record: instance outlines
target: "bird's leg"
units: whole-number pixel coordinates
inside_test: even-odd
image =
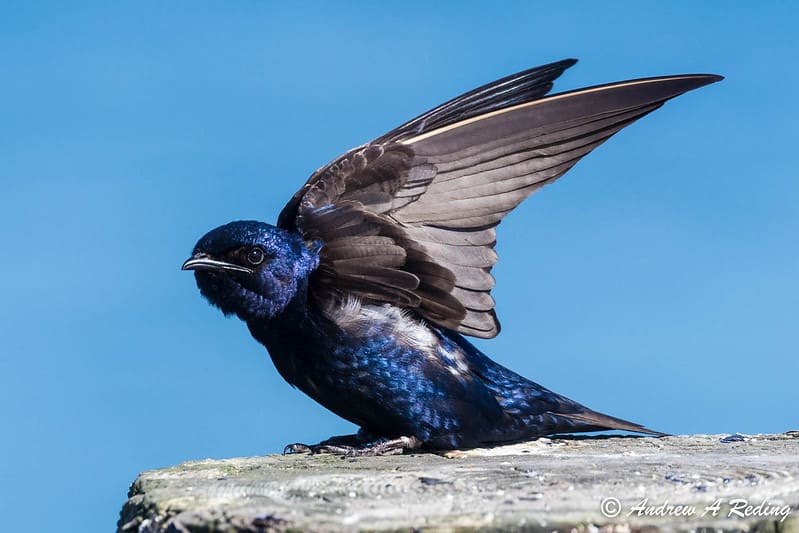
[[[363,439],[363,435],[359,433],[358,435],[350,435],[333,437],[314,445],[308,445],[297,443],[287,445],[284,449],[283,454],[306,453],[327,453],[352,457],[359,456],[377,456],[402,454],[406,450],[412,450],[420,448],[423,442],[415,437],[400,437],[392,439],[381,438],[368,441]]]

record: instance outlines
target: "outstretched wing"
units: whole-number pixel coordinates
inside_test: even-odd
[[[411,121],[371,143],[354,149],[314,173],[282,211],[277,225],[323,242],[319,268],[312,277],[312,293],[324,303],[344,299],[350,293],[370,302],[387,302],[414,309],[419,315],[441,327],[488,339],[500,332],[490,292],[495,282],[489,271],[497,261],[495,229],[503,217],[537,189],[563,175],[577,161],[622,128],[661,106],[664,102],[683,93],[722,79],[713,75],[684,75],[626,81],[544,97],[555,78],[574,61],[569,60],[519,73],[463,95]]]

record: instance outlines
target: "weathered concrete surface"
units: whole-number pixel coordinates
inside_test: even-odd
[[[271,456],[194,462],[141,474],[132,486],[119,523],[120,530],[148,532],[168,531],[399,530],[469,531],[514,530],[541,531],[652,530],[685,531],[698,529],[799,532],[799,431],[780,435],[734,436],[687,436],[656,438],[609,437],[546,439],[493,449],[451,453],[444,456],[428,454],[365,458],[343,458],[326,455]],[[669,509],[661,504],[693,506],[682,511],[689,516],[669,516]],[[653,513],[667,516],[647,516],[632,509],[645,501]]]

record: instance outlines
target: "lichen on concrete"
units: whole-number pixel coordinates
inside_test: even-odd
[[[689,531],[700,530],[799,532],[799,431],[782,434],[749,436],[701,435],[654,438],[612,437],[581,437],[544,439],[502,447],[436,454],[423,453],[383,457],[344,458],[327,455],[292,455],[197,461],[140,474],[132,486],[118,525],[120,531],[158,532],[165,531],[396,531],[400,530],[461,531],[515,530],[520,531],[627,531],[638,530]]]

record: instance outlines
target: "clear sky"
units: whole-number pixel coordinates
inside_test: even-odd
[[[612,138],[558,182],[535,195],[501,224],[495,297],[504,330],[496,340],[478,343],[489,355],[529,378],[602,411],[673,433],[779,432],[799,428],[797,417],[799,356],[799,194],[796,102],[799,10],[793,2],[679,2],[361,3],[336,6],[306,1],[296,8],[261,2],[2,2],[0,14],[0,400],[4,438],[0,439],[0,515],[10,532],[25,523],[76,531],[107,531],[113,527],[129,486],[138,472],[187,460],[273,453],[293,441],[313,442],[356,429],[282,382],[264,350],[237,319],[227,319],[200,298],[192,276],[178,269],[198,238],[209,229],[235,219],[274,221],[282,205],[316,167],[460,92],[528,67],[568,57],[581,60],[558,81],[556,91],[643,76],[701,72],[724,74],[727,80],[679,98]]]

